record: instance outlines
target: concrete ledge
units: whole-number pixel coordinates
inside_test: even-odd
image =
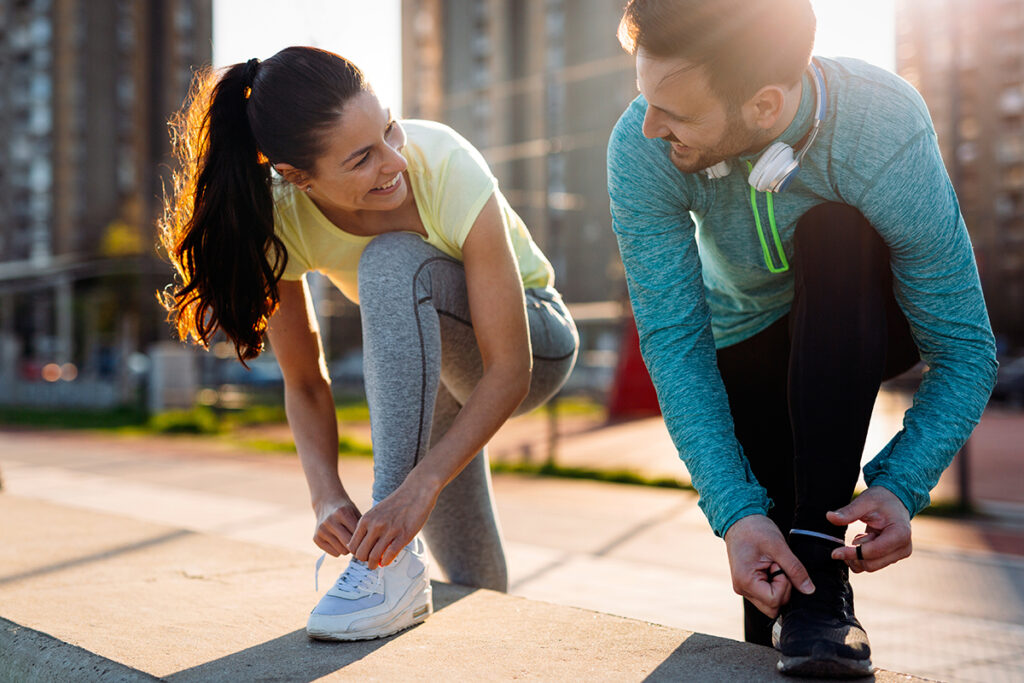
[[[41,633],[0,618],[0,683],[49,683],[58,679],[86,681],[148,683],[159,679]]]
[[[609,615],[434,582],[435,614],[423,624],[388,639],[350,643],[310,642],[302,627],[314,601],[311,556],[106,514],[90,512],[4,494],[0,496],[2,568],[0,572],[0,680],[202,681],[351,679],[367,681],[413,679],[473,680],[785,680],[775,672],[776,653],[769,649]],[[907,676],[878,672],[878,681],[915,680]]]

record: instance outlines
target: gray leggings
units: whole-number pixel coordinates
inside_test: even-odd
[[[358,267],[366,394],[369,406],[374,456],[373,498],[379,502],[396,489],[433,444],[446,432],[482,375],[482,362],[472,327],[463,265],[410,233],[386,233],[375,238],[364,250]],[[450,581],[464,585],[507,591],[507,571],[500,529],[495,512],[487,457],[483,449],[442,492],[423,531],[432,553]],[[552,287],[525,290],[534,368],[529,392],[516,414],[532,410],[551,398],[564,383],[574,365],[579,337],[561,297]]]

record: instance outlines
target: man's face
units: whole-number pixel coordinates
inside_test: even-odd
[[[661,138],[671,143],[670,159],[679,170],[685,173],[698,172],[721,161],[755,149],[763,133],[761,129],[746,123],[739,108],[730,108],[711,90],[703,67],[695,67],[678,58],[659,58],[651,56],[640,50],[637,54],[636,63],[638,88],[649,104],[643,124],[643,134],[649,138]]]

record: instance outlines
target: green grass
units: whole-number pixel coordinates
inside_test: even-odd
[[[630,470],[606,470],[594,468],[562,466],[555,463],[545,463],[541,464],[518,462],[491,462],[491,471],[497,473],[511,473],[606,482],[648,486],[693,491],[692,485],[667,477],[649,477]]]
[[[339,453],[348,455],[369,456],[373,455],[372,445],[363,441],[342,434],[339,438]]]
[[[293,454],[298,452],[293,440],[280,440],[261,438],[248,438],[237,441],[238,445],[246,449],[266,452],[287,453]],[[372,446],[358,439],[343,435],[339,439],[339,455],[364,457],[372,455]]]
[[[239,411],[221,412],[201,406],[185,411],[170,411],[149,417],[144,410],[136,407],[97,411],[77,409],[0,408],[0,425],[50,429],[89,430],[111,431],[123,434],[187,434],[231,437],[236,427],[287,422],[283,405],[254,405]],[[670,478],[648,477],[632,471],[563,466],[556,463],[491,462],[491,470],[496,473],[511,473],[648,486],[693,491],[692,485]],[[941,500],[933,503],[919,514],[935,517],[957,519],[980,518],[978,511],[955,500]],[[558,415],[600,415],[604,409],[601,405],[584,398],[573,397],[558,400]],[[269,452],[294,454],[296,449],[293,441],[258,438],[244,438],[235,442],[247,449]],[[363,399],[339,401],[336,413],[340,422],[359,422],[369,420],[368,407]],[[372,445],[361,440],[343,435],[339,438],[339,454],[353,456],[372,456]],[[534,412],[547,410],[543,407]]]
[[[604,405],[589,398],[581,396],[569,396],[571,397],[558,398],[554,404],[555,410],[559,416],[582,416],[603,417],[606,410]],[[532,410],[531,415],[540,415],[548,413],[552,404],[550,403]]]
[[[267,424],[277,424],[287,422],[284,405],[253,405],[236,412],[228,412],[223,414],[222,420],[233,426],[249,426]]]
[[[369,411],[365,400],[352,400],[348,401],[339,402],[336,407],[337,418],[339,422],[364,422],[369,421]]]
[[[170,435],[181,434],[207,436],[232,436],[237,428],[267,424],[282,424],[287,422],[284,407],[280,405],[254,405],[239,411],[218,411],[206,406],[197,406],[189,410],[169,411],[150,416],[145,411],[135,408],[123,408],[97,411],[57,409],[0,408],[0,425],[17,426],[41,429],[57,429],[110,431],[125,435],[144,435],[151,434]],[[242,437],[237,443],[253,450],[296,453],[293,441]],[[359,439],[343,435],[339,438],[339,453],[360,456],[372,455],[372,446]],[[344,403],[338,408],[339,420],[356,421],[369,418],[364,400]]]
[[[211,409],[203,406],[197,406],[189,410],[163,412],[150,417],[146,425],[149,431],[156,434],[188,434],[207,435],[220,434],[228,430],[226,423]]]
[[[60,409],[62,410],[11,407],[9,408],[0,408],[0,424],[12,426],[58,429],[91,429],[112,430],[130,427],[144,427],[148,417],[145,411],[137,408],[121,408],[113,410],[93,411],[78,409]]]
[[[947,500],[934,501],[926,508],[919,513],[921,515],[944,518],[960,519],[973,518],[979,518],[983,517],[972,505],[963,506],[959,501]]]

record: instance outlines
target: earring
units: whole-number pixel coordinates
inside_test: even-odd
[[[305,192],[308,193],[311,191],[312,187],[311,185],[307,185],[305,188]]]

